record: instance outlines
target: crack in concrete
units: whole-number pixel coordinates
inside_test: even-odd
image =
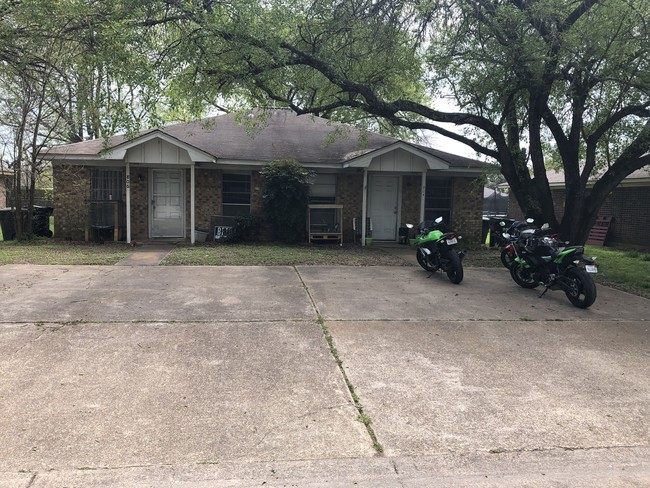
[[[353,403],[359,415],[357,419],[363,423],[376,451],[378,455],[382,456],[384,451],[383,445],[379,442],[375,432],[371,425],[372,421],[366,413],[353,385],[343,367],[343,363],[334,344],[333,338],[326,324],[317,307],[316,302],[303,278],[296,266],[292,266],[310,300],[313,308],[317,315],[317,321],[320,325],[331,355],[332,355],[351,396]]]
[[[33,486],[36,480],[38,473],[33,473],[32,477],[31,477],[26,486],[26,488],[29,488]]]
[[[490,454],[501,454],[524,453],[547,452],[551,452],[559,450],[570,452],[606,451],[608,450],[623,449],[646,448],[650,447],[650,444],[638,444],[636,445],[622,445],[600,446],[562,446],[558,445],[549,447],[527,448],[512,449],[498,448],[487,451]]]

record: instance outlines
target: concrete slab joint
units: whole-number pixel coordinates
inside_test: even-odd
[[[593,487],[650,486],[650,385],[648,300],[600,286],[598,302],[587,311],[574,308],[560,294],[548,294],[542,299],[498,276],[502,270],[469,269],[460,287],[412,267],[364,267],[280,266],[276,267],[54,266],[5,265],[0,276],[0,487],[289,486]]]

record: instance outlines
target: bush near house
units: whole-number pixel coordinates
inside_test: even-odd
[[[305,210],[309,201],[310,183],[313,177],[313,173],[305,169],[301,164],[294,160],[278,160],[267,165],[260,173],[264,182],[264,187],[262,196],[263,212],[271,226],[271,234],[275,240],[286,243],[293,243],[304,241],[306,237],[306,214]]]

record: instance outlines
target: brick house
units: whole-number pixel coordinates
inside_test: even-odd
[[[417,222],[442,215],[453,228],[475,243],[480,240],[482,207],[482,186],[477,181],[483,173],[484,163],[312,116],[298,116],[286,110],[252,111],[244,116],[227,115],[145,131],[130,139],[119,136],[50,148],[41,156],[53,165],[55,221],[57,237],[80,239],[87,235],[89,226],[110,228],[119,240],[187,239],[193,243],[199,234],[195,229],[207,230],[210,239],[218,226],[228,226],[236,216],[261,213],[262,181],[258,171],[272,160],[293,159],[316,173],[311,199],[314,204],[339,206],[335,214],[322,209],[319,218],[341,220],[332,224],[341,227],[345,241],[370,235],[371,230],[366,223],[371,222],[373,239],[380,241],[398,241],[400,227],[407,222]],[[361,224],[353,231],[354,219]]]
[[[613,245],[620,244],[650,247],[650,166],[646,166],[634,172],[624,179],[615,190],[608,195],[599,212],[600,216],[612,217],[612,222],[609,228],[605,244]],[[548,171],[547,176],[553,197],[556,214],[562,214],[564,210],[565,198],[564,173],[555,171]],[[509,197],[509,217],[517,219],[524,219],[523,214],[512,193]]]

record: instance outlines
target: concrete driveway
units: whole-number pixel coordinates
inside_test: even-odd
[[[585,311],[572,307],[562,292],[549,292],[540,300],[536,291],[518,288],[503,269],[469,269],[461,286],[413,267],[161,267],[0,266],[0,466],[0,487],[126,486],[131,487],[349,486],[410,487],[448,486],[487,487],[519,486],[650,487],[650,301],[601,286],[596,305]]]

